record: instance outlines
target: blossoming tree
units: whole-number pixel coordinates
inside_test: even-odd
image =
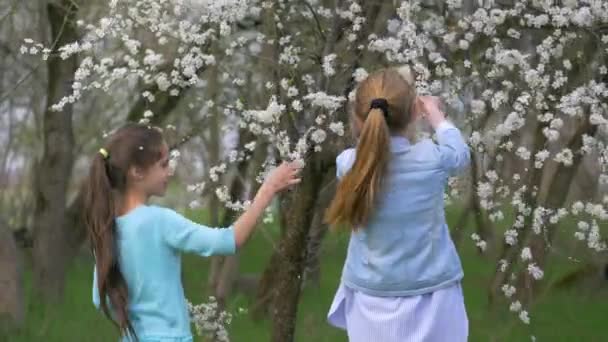
[[[258,312],[268,312],[273,318],[273,341],[293,341],[297,304],[307,261],[316,255],[324,226],[319,219],[325,198],[330,197],[337,153],[352,141],[345,132],[348,100],[356,86],[372,70],[385,65],[397,66],[414,81],[419,93],[443,96],[452,120],[466,132],[474,159],[469,176],[451,180],[447,198],[477,218],[477,230],[471,237],[481,251],[492,245],[499,257],[489,293],[492,298],[502,291],[512,309],[525,324],[531,320],[528,311],[536,286],[542,278],[556,234],[575,237],[595,252],[606,251],[606,242],[601,237],[601,226],[607,220],[605,188],[608,181],[608,155],[606,147],[608,4],[604,1],[467,1],[463,0],[369,3],[353,0],[320,1],[190,0],[112,0],[107,15],[96,24],[77,23],[84,33],[77,41],[52,49],[27,39],[21,52],[42,55],[43,59],[81,56],[70,91],[51,108],[60,112],[92,91],[112,92],[113,87],[126,84],[138,96],[128,118],[155,123],[181,100],[189,105],[199,126],[214,120],[222,125],[222,132],[238,136],[223,158],[209,168],[207,179],[187,187],[193,194],[215,196],[228,210],[224,222],[248,206],[247,193],[279,159],[297,160],[305,165],[302,184],[282,199],[279,217],[283,233],[258,287]],[[570,195],[574,182],[588,171],[593,175],[596,192]],[[231,169],[242,175],[253,169],[253,181],[237,175],[229,178]],[[235,264],[228,259],[219,261],[216,271]],[[216,338],[228,338],[216,327]],[[180,153],[173,152],[173,166]]]

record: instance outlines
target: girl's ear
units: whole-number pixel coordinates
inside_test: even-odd
[[[129,178],[133,179],[131,180],[139,181],[143,179],[143,171],[138,168],[134,166],[131,166],[128,172]]]

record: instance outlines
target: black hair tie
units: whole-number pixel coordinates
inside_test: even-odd
[[[388,103],[386,99],[382,98],[378,98],[371,101],[370,109],[377,109],[375,108],[382,110],[383,114],[387,120],[389,115],[388,108]]]

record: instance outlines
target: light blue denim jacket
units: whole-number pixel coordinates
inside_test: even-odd
[[[470,163],[470,151],[459,130],[448,121],[443,121],[436,130],[438,144],[427,138],[413,145],[403,136],[391,136],[391,159],[385,181],[385,187],[367,224],[351,234],[347,255],[342,275],[344,285],[368,294],[378,296],[406,296],[427,293],[450,285],[462,279],[463,272],[460,260],[449,233],[444,210],[444,194],[448,177],[462,172]],[[357,151],[352,148],[344,151],[336,158],[338,180],[352,167]]]

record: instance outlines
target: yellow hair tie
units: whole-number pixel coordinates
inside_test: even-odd
[[[107,159],[109,155],[107,151],[108,150],[106,150],[103,148],[102,147],[99,151],[99,153],[105,158],[103,159]]]

